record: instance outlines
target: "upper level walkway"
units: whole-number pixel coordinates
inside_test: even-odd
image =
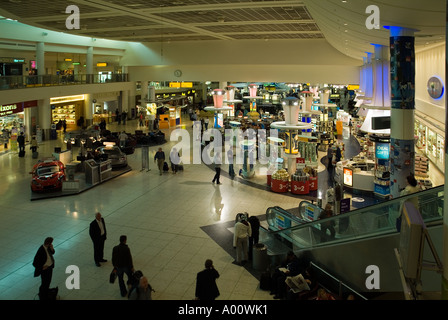
[[[37,87],[60,86],[68,85],[91,84],[111,83],[124,82],[128,82],[128,74],[122,74],[115,73],[111,74],[89,74],[67,75],[41,75],[19,76],[0,76],[0,90],[20,89]]]

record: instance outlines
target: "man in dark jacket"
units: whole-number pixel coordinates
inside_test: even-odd
[[[102,217],[100,212],[97,212],[95,216],[95,220],[90,223],[89,234],[93,242],[94,250],[94,259],[96,266],[100,267],[101,266],[100,262],[108,262],[103,258],[104,254],[104,244],[107,237],[106,227],[104,219]]]
[[[22,131],[18,137],[17,136],[17,140],[19,147],[19,151],[25,151],[25,136],[24,136]]]
[[[252,260],[253,256],[253,246],[259,243],[259,233],[260,223],[259,219],[255,216],[249,216],[248,221],[251,225],[252,234],[249,238],[249,260]]]
[[[48,298],[49,289],[52,278],[52,273],[54,266],[54,260],[53,256],[55,252],[52,243],[54,238],[50,237],[47,237],[44,242],[43,246],[40,246],[35,256],[33,262],[33,266],[35,267],[34,276],[35,277],[41,276],[41,285],[39,288],[39,296],[41,300],[49,299]]]
[[[126,243],[128,238],[123,234],[120,238],[120,244],[113,248],[112,257],[112,264],[116,270],[119,281],[120,292],[123,298],[127,295],[127,290],[124,283],[123,277],[125,272],[128,278],[127,284],[129,284],[132,278],[132,274],[134,271],[133,262],[130,250]]]
[[[196,300],[215,300],[220,294],[220,293],[216,284],[216,279],[220,276],[218,272],[213,265],[213,261],[208,258],[205,262],[205,269],[197,274],[196,290],[195,291]]]

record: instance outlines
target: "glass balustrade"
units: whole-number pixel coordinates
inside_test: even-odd
[[[76,75],[43,75],[21,76],[0,76],[0,90],[21,89],[28,88],[52,86],[87,84],[115,83],[118,82],[129,82],[128,74],[109,74],[105,75],[101,74],[80,74]]]
[[[441,223],[443,218],[444,185],[433,188],[410,195],[404,196],[352,211],[329,218],[308,222],[298,217],[279,207],[274,207],[267,209],[266,215],[268,224],[268,230],[261,235],[266,241],[270,238],[275,238],[290,242],[290,246],[299,249],[311,248],[317,246],[338,243],[397,232],[396,221],[400,214],[402,204],[406,201],[413,201],[417,200],[420,212],[426,224]],[[335,231],[335,236],[331,237],[329,232],[323,233],[322,231],[324,224],[331,224]]]

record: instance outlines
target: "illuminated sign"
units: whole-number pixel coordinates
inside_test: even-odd
[[[0,105],[0,116],[4,116],[9,115],[16,113],[22,112],[23,110],[22,105],[12,104],[10,105]]]
[[[84,95],[76,95],[74,96],[68,96],[62,97],[50,98],[50,103],[53,104],[69,102],[76,101],[80,101],[84,100]]]
[[[389,158],[390,148],[389,143],[376,143],[375,148],[375,156],[377,159],[388,160]]]
[[[72,62],[72,59],[70,58],[65,58],[64,61],[67,62]]]
[[[108,64],[105,62],[99,62],[101,63],[97,63],[96,66],[99,67],[106,67]]]
[[[348,85],[347,88],[347,90],[351,91],[353,90],[357,90],[361,87],[358,85]]]
[[[193,87],[193,83],[191,82],[170,82],[169,85],[170,88],[191,88]]]
[[[353,169],[343,168],[343,177],[344,185],[350,186],[351,188],[353,185]]]

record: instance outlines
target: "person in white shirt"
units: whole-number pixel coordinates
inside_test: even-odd
[[[244,264],[248,259],[248,239],[252,234],[251,225],[247,222],[246,218],[243,218],[235,224],[233,244],[233,247],[236,248],[236,263],[240,265]]]
[[[126,141],[128,138],[128,137],[124,130],[119,136],[120,144],[120,148],[122,148],[126,146]]]

